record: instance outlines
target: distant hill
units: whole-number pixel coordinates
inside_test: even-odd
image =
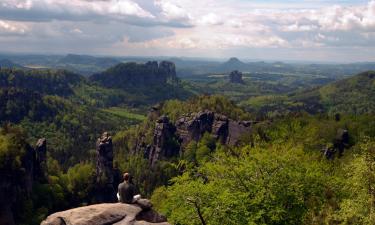
[[[43,94],[64,96],[68,96],[73,94],[73,86],[83,81],[84,79],[83,77],[77,74],[68,71],[62,70],[53,71],[47,70],[32,70],[28,71],[17,69],[18,70],[0,69],[0,88],[13,88],[22,89],[30,91],[34,91]]]
[[[121,63],[101,73],[94,74],[90,78],[91,82],[95,82],[104,87],[113,89],[117,89],[141,96],[145,97],[146,101],[155,103],[161,101],[172,98],[185,99],[192,95],[189,91],[185,90],[177,78],[175,64],[168,61],[163,61],[159,63],[155,61],[150,61],[144,64],[132,62],[126,63]]]
[[[83,55],[68,54],[64,57],[63,57],[58,60],[52,65],[50,65],[54,68],[64,69],[79,73],[83,75],[88,76],[92,75],[92,74],[101,72],[119,63],[120,63],[120,61],[116,59],[107,57],[98,57]]]
[[[249,100],[242,102],[242,105],[249,109],[251,111],[255,111],[261,114],[267,113],[270,115],[277,115],[290,112],[303,111],[311,113],[316,113],[327,112],[331,114],[335,113],[350,114],[371,114],[375,113],[375,71],[367,71],[346,79],[342,80],[320,87],[305,91],[293,93],[289,95],[271,96],[263,96],[251,98]]]
[[[115,65],[119,63],[120,63],[120,61],[112,58],[100,57],[96,57],[92,56],[82,55],[69,54],[59,60],[58,63],[71,64],[79,64],[90,65],[94,65],[102,67],[107,67],[107,68]]]
[[[241,61],[237,58],[233,57],[234,58],[230,58],[227,62],[225,62],[217,67],[218,71],[227,72],[233,71],[236,70],[246,70],[248,67],[249,66],[245,63]]]
[[[0,59],[0,68],[22,68],[24,67],[20,65],[15,63],[10,60],[6,59]]]
[[[166,84],[168,80],[177,81],[175,64],[167,61],[163,61],[159,63],[155,61],[150,61],[144,64],[140,64],[132,62],[126,63],[121,63],[115,66],[110,68],[102,73],[95,74],[90,77],[91,80],[97,82],[106,87],[113,88],[117,88],[126,89],[134,87],[154,86]]]

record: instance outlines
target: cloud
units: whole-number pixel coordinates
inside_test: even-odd
[[[235,56],[235,52],[251,55],[261,49],[268,52],[273,50],[276,56],[282,49],[305,52],[308,56],[310,51],[339,51],[344,48],[352,48],[366,50],[374,48],[375,44],[375,0],[367,1],[328,0],[304,1],[290,0],[286,1],[206,0],[195,1],[189,0],[71,0],[67,1],[55,0],[2,0],[0,4],[0,32],[1,40],[0,47],[13,43],[13,47],[34,46],[35,51],[47,44],[50,51],[70,50],[80,52],[95,51],[106,54],[117,53],[129,54],[132,52],[138,54],[179,54],[217,55],[227,53]],[[11,35],[20,37],[11,39]],[[284,52],[282,56],[289,56]]]
[[[24,35],[26,34],[27,28],[24,26],[20,24],[12,22],[0,20],[0,36],[7,36],[20,35]]]
[[[203,16],[196,22],[200,25],[204,25],[202,26],[209,25],[207,26],[214,25],[221,25],[225,22],[219,16],[214,13],[210,13],[208,14]]]

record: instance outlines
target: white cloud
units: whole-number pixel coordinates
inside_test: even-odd
[[[24,35],[26,32],[27,27],[21,24],[7,21],[4,21],[0,20],[0,35]]]
[[[197,23],[200,25],[207,26],[218,25],[222,25],[224,23],[222,19],[217,15],[214,13],[210,13],[203,16],[200,19],[199,18]]]
[[[89,43],[93,46],[97,43],[98,47],[106,53],[119,52],[127,53],[129,49],[137,50],[141,54],[155,53],[150,49],[157,49],[161,55],[171,51],[183,55],[187,52],[199,54],[203,53],[212,54],[218,51],[227,52],[240,51],[245,48],[250,56],[252,49],[300,49],[307,52],[313,49],[334,49],[366,46],[370,48],[375,44],[375,0],[349,4],[339,0],[333,0],[337,5],[329,6],[328,1],[290,1],[286,3],[234,0],[202,0],[198,1],[188,0],[71,0],[67,1],[55,0],[2,0],[0,6],[0,35],[6,33],[15,35],[26,34],[20,42],[25,43],[41,43],[34,46],[42,46],[49,37],[52,47],[54,41],[63,47],[64,41],[84,50],[89,48],[83,47]]]

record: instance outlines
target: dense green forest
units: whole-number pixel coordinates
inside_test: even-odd
[[[355,117],[351,116],[344,117],[340,122],[325,116],[305,116],[291,117],[277,120],[269,128],[263,124],[258,127],[265,133],[255,133],[251,145],[232,148],[220,145],[204,155],[198,154],[205,145],[204,141],[190,145],[184,157],[177,166],[184,169],[182,173],[170,181],[169,185],[160,187],[154,192],[152,199],[159,211],[165,213],[172,223],[179,224],[373,224],[375,213],[374,203],[375,173],[374,116]],[[350,131],[351,147],[345,150],[344,156],[333,160],[327,160],[320,151],[323,147],[330,144],[334,137],[336,129],[344,126]],[[192,150],[196,154],[191,161]]]
[[[373,224],[375,217],[375,123],[374,111],[375,72],[366,72],[338,81],[325,77],[314,76],[307,78],[284,75],[254,73],[246,75],[244,84],[229,83],[227,79],[203,76],[202,80],[190,78],[182,80],[176,76],[174,64],[151,62],[147,64],[124,63],[88,78],[65,70],[50,70],[0,69],[0,172],[3,191],[0,196],[8,201],[17,224],[38,224],[49,214],[66,209],[95,203],[96,156],[95,145],[97,138],[106,130],[113,136],[114,170],[117,174],[128,170],[134,177],[134,182],[144,196],[151,198],[156,209],[166,215],[172,224]],[[173,128],[184,118],[190,119],[208,111],[213,112],[221,119],[239,123],[250,124],[251,132],[243,135],[239,144],[233,145],[221,142],[212,132],[203,133],[198,139],[182,144],[176,136],[167,137],[161,148],[178,149],[178,154],[160,159],[154,165],[150,165],[149,153],[144,150],[155,145],[158,124],[163,123]],[[35,170],[29,161],[39,157],[34,155],[35,144],[39,138],[47,138],[46,177],[30,179],[30,171]],[[348,140],[342,141],[342,130],[348,132]]]

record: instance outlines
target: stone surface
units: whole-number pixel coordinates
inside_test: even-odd
[[[170,225],[166,221],[165,217],[160,215],[151,209],[144,210],[136,204],[108,203],[99,204],[77,208],[52,214],[45,219],[40,225],[113,225],[142,225],[140,224],[147,225],[155,224],[158,225]]]
[[[95,201],[99,203],[106,202],[114,202],[117,200],[116,196],[116,192],[114,186],[114,180],[113,157],[113,152],[112,137],[106,132],[104,132],[101,137],[97,141],[96,147],[97,149],[97,153],[96,176],[96,182]]]
[[[34,166],[35,174],[34,174],[36,178],[40,181],[45,182],[47,181],[47,142],[45,138],[42,138],[37,141],[35,149],[36,161],[36,165]]]
[[[209,133],[215,138],[223,144],[232,145],[239,145],[241,142],[241,137],[245,135],[249,135],[252,130],[252,126],[254,122],[248,121],[235,121],[228,118],[227,116],[207,110],[185,115],[178,119],[175,124],[172,124],[166,116],[161,116],[156,120],[152,144],[147,144],[145,135],[140,134],[135,146],[135,152],[144,152],[145,157],[148,158],[152,167],[160,159],[164,159],[180,155],[183,148],[191,141],[199,141],[205,133]],[[151,120],[157,115],[158,110],[153,108],[153,112]]]
[[[240,143],[240,139],[242,135],[250,134],[252,122],[248,121],[235,121],[228,118],[224,115],[218,114],[211,111],[206,110],[193,114],[185,116],[177,120],[176,124],[177,130],[177,134],[181,141],[182,146],[186,145],[192,140],[199,141],[206,132],[211,134],[219,141],[223,144],[236,145]]]
[[[175,126],[169,121],[168,117],[162,115],[157,121],[155,127],[153,137],[153,141],[150,149],[146,149],[149,153],[149,160],[152,167],[158,159],[166,157],[166,158],[174,156],[179,153],[179,145],[173,143],[177,140],[175,134],[176,130]]]

